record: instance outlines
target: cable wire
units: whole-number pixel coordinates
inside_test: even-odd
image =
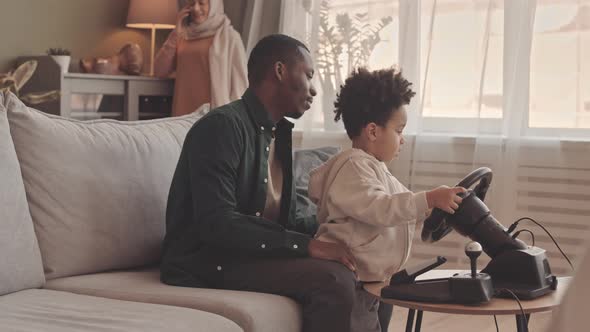
[[[541,224],[535,220],[529,217],[522,217],[514,222],[508,229],[507,232],[510,233],[515,229],[520,221],[527,220],[532,222],[543,229],[548,235],[554,243],[555,244],[557,248],[567,261],[569,264],[572,270],[575,271],[574,267],[569,258],[564,252],[559,245],[555,239],[547,229]]]
[[[509,289],[503,288],[504,289],[499,289],[499,291],[506,291],[510,293],[517,302],[518,304],[522,315],[525,320],[525,323],[527,327],[528,325],[528,319],[525,312],[519,299],[513,291]]]
[[[532,241],[532,246],[535,246],[535,237],[533,232],[527,229],[522,229],[518,231],[512,236],[513,239],[517,238],[520,234],[522,232],[527,232],[531,235]]]

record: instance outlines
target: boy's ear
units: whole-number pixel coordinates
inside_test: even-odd
[[[277,80],[279,81],[283,81],[285,78],[286,72],[286,68],[285,64],[279,61],[274,64],[274,74]]]
[[[376,140],[378,135],[378,125],[372,122],[365,126],[364,130],[367,137],[371,142]]]

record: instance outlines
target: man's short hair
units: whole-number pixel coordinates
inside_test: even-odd
[[[248,78],[250,85],[257,85],[263,80],[270,69],[272,69],[275,63],[280,61],[286,64],[290,64],[295,60],[299,60],[303,58],[300,47],[310,52],[306,45],[294,38],[281,34],[273,34],[263,38],[256,44],[249,57],[248,64]]]
[[[393,112],[397,111],[402,105],[409,104],[411,98],[416,94],[410,88],[412,84],[402,76],[401,72],[395,70],[394,68],[370,71],[365,68],[358,68],[347,78],[338,95],[334,104],[335,121],[342,119],[348,135],[351,139],[359,135],[362,129],[368,124],[372,122],[380,126],[384,126],[390,118]]]

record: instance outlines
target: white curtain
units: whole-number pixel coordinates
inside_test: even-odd
[[[281,0],[245,0],[244,24],[242,34],[246,49],[248,55],[257,42],[264,36],[278,32],[279,19],[277,14],[279,14],[281,10]]]
[[[426,190],[442,184],[453,185],[470,171],[481,166],[491,167],[495,176],[485,201],[497,219],[506,226],[521,216],[532,217],[556,233],[565,251],[575,257],[587,237],[590,215],[590,92],[590,0],[289,0],[283,1],[280,31],[295,36],[309,45],[316,64],[315,84],[320,93],[311,110],[295,126],[303,135],[302,145],[349,145],[341,126],[334,125],[332,113],[334,99],[340,85],[354,66],[364,65],[374,69],[396,65],[400,67],[418,93],[409,106],[409,122],[406,131],[407,142],[399,159],[390,165],[396,176],[414,191]],[[567,263],[559,255],[549,237],[535,225],[525,224],[536,236],[536,244],[551,252],[552,267],[559,273],[568,273]],[[461,261],[464,238],[450,237],[455,243],[415,249],[416,258],[425,258],[437,253],[455,253]]]

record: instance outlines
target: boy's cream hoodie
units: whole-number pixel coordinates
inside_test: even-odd
[[[315,237],[322,241],[342,243],[350,249],[356,260],[357,274],[361,281],[385,281],[401,268],[408,258],[416,223],[424,221],[428,209],[425,191],[413,194],[391,174],[385,164],[362,150],[355,148],[341,152],[311,172],[309,184],[309,197],[318,207],[317,219],[320,225]]]

